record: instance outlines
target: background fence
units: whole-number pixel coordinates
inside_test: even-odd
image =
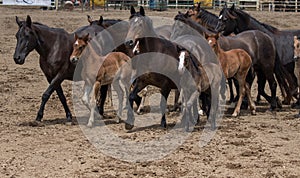
[[[91,0],[90,4],[83,1],[89,1],[87,0],[72,0],[75,6],[79,6],[79,4],[83,4],[79,1],[81,1],[89,7],[91,3],[93,1],[96,6],[100,6],[106,8],[110,8],[110,7],[123,9],[127,9],[131,6],[143,6],[153,10],[165,10],[168,8],[187,8],[191,6],[196,3],[201,3],[201,7],[207,8],[218,9],[222,8],[226,2],[229,6],[233,4],[242,9],[252,10],[269,11],[295,12],[300,12],[300,3],[298,0]],[[62,7],[67,0],[0,0],[0,5],[18,5],[27,6],[25,5],[31,6],[38,2],[43,1],[51,1],[50,5],[44,6],[54,10],[56,4]],[[16,4],[8,4],[4,2],[11,2]],[[29,1],[32,2],[29,4],[25,2]]]

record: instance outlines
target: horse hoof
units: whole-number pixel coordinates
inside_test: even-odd
[[[300,105],[297,101],[296,103],[291,104],[291,108],[296,109],[300,109]]]
[[[233,113],[232,116],[233,117],[237,117],[239,115],[237,113]]]
[[[130,130],[135,126],[127,123],[125,123],[125,124],[125,128],[126,130]]]
[[[256,115],[256,111],[254,110],[252,111],[251,112],[252,115]]]
[[[87,125],[88,128],[92,128],[93,127],[93,123],[89,122]]]

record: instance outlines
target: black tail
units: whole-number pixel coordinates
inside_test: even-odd
[[[290,102],[290,99],[292,99],[292,92],[296,90],[297,84],[296,86],[297,81],[293,80],[294,72],[288,72],[288,71],[283,65],[279,59],[278,55],[276,55],[275,64],[275,68],[274,70],[277,81],[280,86],[286,91],[283,92],[286,92],[287,98]]]

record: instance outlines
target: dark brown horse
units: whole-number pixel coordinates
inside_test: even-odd
[[[300,34],[300,30],[288,30],[282,31],[270,25],[262,23],[252,17],[247,13],[242,10],[238,9],[237,10],[234,5],[230,8],[224,7],[221,11],[219,15],[219,21],[216,30],[220,32],[222,31],[224,35],[228,35],[232,33],[238,34],[245,31],[250,30],[258,30],[263,32],[269,35],[273,39],[276,50],[276,62],[275,71],[281,70],[283,75],[276,74],[277,79],[279,84],[282,85],[282,92],[285,99],[284,103],[289,104],[291,99],[292,99],[292,95],[295,90],[296,86],[295,84],[297,80],[294,74],[293,48],[293,37]],[[281,65],[285,65],[285,69],[281,69]]]
[[[17,16],[16,21],[19,27],[18,31],[16,34],[17,42],[14,55],[14,59],[15,63],[20,65],[24,64],[26,56],[32,51],[35,50],[39,53],[40,57],[39,62],[41,68],[49,83],[48,87],[42,96],[42,102],[36,118],[37,121],[41,121],[43,117],[45,105],[48,100],[53,92],[56,91],[63,106],[66,113],[67,121],[72,121],[72,115],[68,106],[62,89],[61,84],[65,79],[69,80],[73,80],[73,76],[76,65],[72,64],[68,59],[72,52],[72,46],[74,42],[74,34],[68,34],[65,30],[57,28],[51,28],[47,26],[40,23],[35,22],[33,23],[30,16],[27,16],[27,20],[21,22]],[[92,25],[94,26],[86,26],[81,28],[76,31],[79,33],[87,32],[85,33],[95,34],[95,32],[103,31],[103,27]],[[106,93],[107,88],[106,90],[101,92]],[[102,102],[104,105],[104,99]]]

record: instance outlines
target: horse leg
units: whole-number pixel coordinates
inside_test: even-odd
[[[244,77],[242,73],[238,73],[236,77],[237,80],[239,84],[239,98],[236,106],[234,111],[232,115],[233,117],[237,117],[240,113],[240,109],[242,102],[242,100],[245,95],[245,89],[244,85],[245,81],[245,74]]]
[[[147,86],[145,83],[141,82],[140,83],[138,79],[134,82],[133,90],[130,93],[128,98],[129,102],[129,105],[127,113],[127,119],[125,123],[125,129],[127,130],[131,130],[134,126],[134,119],[133,106],[133,102],[137,100],[137,98],[141,98],[138,95],[139,91],[140,91]]]
[[[112,84],[114,88],[116,91],[118,98],[119,101],[117,115],[117,123],[119,123],[121,119],[122,115],[123,104],[124,92],[121,86],[120,87],[120,82],[119,80],[115,80]]]
[[[265,93],[264,89],[265,87],[266,81],[266,77],[262,71],[258,71],[260,72],[257,72],[257,76],[258,90],[258,94],[262,96],[270,103],[271,103],[271,101],[272,97],[271,97]],[[269,87],[272,88],[272,86]],[[259,99],[260,101],[260,98]]]
[[[276,91],[277,85],[276,81],[274,77],[273,73],[265,73],[265,75],[267,79],[270,89],[271,93],[270,103],[271,105],[270,109],[273,110],[277,107]]]
[[[96,81],[93,86],[93,88],[91,94],[90,107],[91,111],[90,109],[90,115],[89,120],[87,126],[88,127],[92,127],[94,123],[94,117],[96,110],[96,100],[99,94],[100,86],[101,86],[99,81]]]
[[[84,105],[90,110],[89,106],[90,98],[89,100],[91,89],[92,91],[92,87],[85,83],[84,88],[84,94],[81,99]]]
[[[180,92],[177,88],[175,91],[175,94],[174,105],[170,111],[173,112],[179,110],[180,110],[180,106],[181,104],[179,102]]]
[[[36,121],[41,121],[43,117],[44,110],[46,103],[49,99],[51,95],[54,92],[54,88],[52,84],[51,83],[43,94],[42,96],[42,100],[39,110],[37,114]]]
[[[97,104],[99,113],[101,118],[103,118],[104,113],[104,109],[105,101],[107,96],[107,92],[109,87],[109,85],[102,85],[100,88],[100,96],[97,97],[97,101],[98,99]]]
[[[230,94],[229,104],[230,103],[232,103],[234,99],[234,95],[232,82],[232,78],[228,78],[228,83]]]
[[[66,114],[67,122],[71,122],[72,120],[72,115],[66,101],[66,98],[63,92],[63,90],[60,84],[56,89],[56,91],[61,102],[64,108]]]
[[[192,117],[191,110],[192,106],[193,108],[193,112],[194,114],[197,113],[197,107],[196,103],[198,96],[199,98],[199,93],[196,89],[191,95],[189,98],[189,99],[186,103],[187,115],[188,117],[186,119],[186,130],[188,133],[189,129],[189,124],[191,120],[193,124],[193,126],[196,124],[194,119],[196,118]]]
[[[233,102],[239,101],[238,100],[240,97],[240,92],[239,94],[240,88],[240,86],[238,81],[234,78],[233,77],[233,82],[235,86],[237,95],[238,96],[234,97]]]
[[[139,106],[138,105],[137,113],[140,114],[141,114],[144,108],[145,99],[147,95],[147,87],[143,89],[142,94],[142,99]]]
[[[245,84],[245,89],[248,100],[248,103],[250,107],[251,113],[252,115],[256,115],[256,108],[255,104],[252,99],[251,96],[251,91],[249,87],[249,85],[246,81],[245,83],[244,86]]]
[[[166,127],[167,124],[166,123],[165,113],[166,111],[167,99],[171,90],[171,89],[168,88],[170,87],[165,86],[163,87],[162,88],[161,93],[163,97],[161,97],[161,100],[160,105],[162,117],[161,120],[161,127],[167,128]]]

